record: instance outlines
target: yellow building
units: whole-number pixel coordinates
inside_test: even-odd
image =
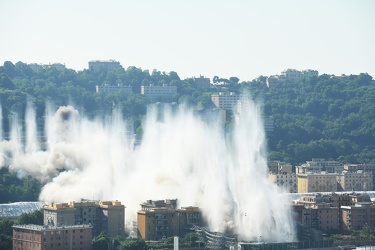
[[[299,193],[320,192],[336,192],[337,190],[337,178],[339,174],[323,173],[311,173],[307,174],[297,174],[298,192]]]
[[[173,236],[183,236],[190,231],[191,225],[201,225],[201,213],[199,207],[183,207],[180,209],[176,209],[177,200],[170,200],[162,201],[164,200],[153,201],[149,200],[145,203],[141,204],[142,209],[137,212],[138,234],[145,240],[161,240]]]
[[[83,201],[79,202],[59,203],[54,203],[44,206],[44,224],[58,226],[70,225],[91,224],[93,227],[93,237],[104,231],[108,236],[113,237],[118,235],[125,236],[125,206],[118,201]]]

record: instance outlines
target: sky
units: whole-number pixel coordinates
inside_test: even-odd
[[[155,69],[164,72],[176,71],[182,79],[201,75],[211,78],[215,75],[224,78],[235,76],[242,81],[252,80],[261,75],[266,76],[280,74],[284,69],[292,68],[300,70],[309,69],[319,70],[319,74],[335,74],[333,75],[367,73],[375,77],[375,0],[330,0],[326,1],[306,0],[263,1],[247,0],[226,1],[222,0],[105,0],[0,0],[0,65],[6,61],[43,64],[62,63],[67,67],[78,71],[88,68],[89,60],[118,60],[124,68],[131,66],[151,71]]]

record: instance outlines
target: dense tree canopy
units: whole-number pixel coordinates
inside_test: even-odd
[[[151,72],[136,67],[120,68],[113,72],[84,70],[77,72],[71,69],[54,67],[36,67],[20,62],[14,63],[7,61],[0,68],[0,99],[3,110],[3,129],[9,130],[8,118],[12,112],[24,112],[27,98],[33,100],[39,118],[44,115],[46,101],[53,102],[56,106],[70,104],[74,104],[91,117],[106,115],[115,108],[121,110],[124,117],[132,119],[135,123],[134,130],[140,131],[142,116],[146,114],[147,107],[152,101],[139,94],[141,85],[171,85],[177,87],[177,96],[156,100],[160,102],[173,102],[189,104],[197,110],[213,109],[211,94],[221,91],[230,91],[239,94],[247,90],[256,101],[262,102],[264,116],[272,116],[274,123],[274,131],[268,135],[267,143],[270,159],[287,161],[295,165],[315,157],[319,157],[353,163],[375,162],[375,149],[374,145],[375,133],[375,85],[371,76],[365,73],[343,77],[338,77],[324,74],[310,79],[296,82],[286,81],[267,87],[266,82],[267,77],[263,76],[248,82],[240,82],[239,78],[233,76],[228,79],[217,76],[213,78],[214,85],[202,89],[193,79],[181,80],[176,72],[161,72],[155,69]],[[116,93],[95,93],[95,86],[103,84],[132,86],[134,94]]]

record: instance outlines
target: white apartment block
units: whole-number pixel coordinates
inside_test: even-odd
[[[237,110],[238,108],[238,102],[239,98],[238,95],[232,92],[228,93],[220,92],[217,94],[215,94],[211,95],[211,99],[215,106],[219,109]]]
[[[318,77],[319,75],[318,71],[310,69],[305,70],[301,71],[294,69],[288,69],[281,72],[281,75],[272,75],[268,77],[266,81],[267,87],[269,87],[276,84],[284,82],[286,80],[294,82],[301,80],[305,80],[309,79],[313,77]]]
[[[106,84],[102,85],[96,85],[96,93],[102,93],[100,92],[109,93],[113,93],[123,91],[121,92],[129,93],[133,93],[132,88],[131,86],[113,85]]]
[[[168,85],[158,86],[151,85],[149,86],[141,86],[141,94],[146,96],[148,98],[154,100],[158,98],[169,97],[171,97],[177,94],[177,87],[175,86],[166,86]]]

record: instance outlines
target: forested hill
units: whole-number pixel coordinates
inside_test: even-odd
[[[37,109],[37,117],[43,117],[46,101],[53,102],[56,106],[74,104],[91,117],[103,114],[108,114],[114,106],[121,109],[125,117],[131,117],[135,122],[135,127],[139,129],[142,117],[146,112],[146,107],[151,101],[139,94],[125,94],[120,92],[111,94],[95,93],[95,86],[104,84],[117,85],[131,85],[134,93],[140,93],[141,85],[161,85],[165,84],[177,86],[178,95],[157,101],[166,102],[188,103],[196,109],[201,110],[214,108],[210,98],[211,94],[221,91],[232,91],[239,94],[248,89],[255,100],[263,102],[264,116],[272,116],[274,121],[274,132],[268,136],[269,159],[285,161],[296,165],[316,157],[340,161],[344,163],[375,163],[375,84],[371,76],[366,73],[344,77],[324,75],[304,81],[296,82],[285,82],[267,87],[266,82],[266,77],[260,77],[250,82],[239,82],[237,76],[226,79],[214,78],[227,84],[223,86],[213,85],[203,89],[195,85],[194,79],[180,79],[176,72],[162,72],[155,70],[151,72],[135,67],[121,68],[109,74],[104,71],[94,72],[89,70],[77,71],[65,68],[47,67],[33,67],[21,62],[14,63],[7,61],[0,68],[0,97],[3,115],[3,130],[9,130],[8,118],[13,111],[18,112],[22,118],[27,98],[31,99]]]

